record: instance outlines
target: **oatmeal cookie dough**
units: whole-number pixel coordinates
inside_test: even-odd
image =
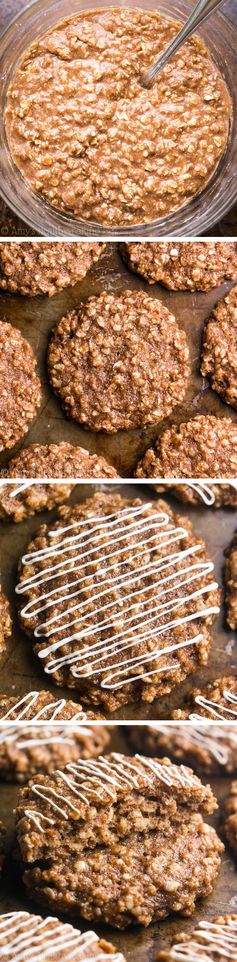
[[[130,740],[134,748],[142,749],[148,755],[155,756],[159,753],[167,755],[176,761],[189,764],[196,770],[206,774],[226,774],[233,773],[237,768],[237,732],[234,724],[222,725],[206,723],[206,725],[196,723],[187,725],[181,722],[175,726],[161,722],[154,722],[144,726],[131,726],[129,733]]]
[[[160,434],[153,447],[147,450],[137,466],[135,473],[137,478],[191,478],[204,478],[217,477],[236,478],[237,472],[237,425],[229,418],[219,418],[209,415],[199,415],[189,421],[169,427]],[[215,494],[215,507],[219,506],[223,503],[236,505],[236,488],[229,485],[214,485],[213,489]],[[175,490],[177,495],[183,500],[196,503],[200,502],[200,494],[190,485],[176,485]]]
[[[2,655],[5,651],[7,640],[11,635],[12,627],[12,622],[10,612],[9,603],[7,599],[1,589],[1,583],[0,586],[0,660]]]
[[[39,772],[48,774],[59,766],[64,767],[67,763],[76,761],[80,758],[95,758],[106,746],[109,740],[109,730],[104,726],[91,723],[97,718],[91,711],[87,714],[81,710],[81,706],[63,699],[56,701],[50,693],[44,691],[30,693],[21,699],[5,696],[0,696],[0,778],[7,781],[24,783]],[[67,720],[73,724],[62,724]],[[38,726],[37,722],[46,722]]]
[[[13,447],[24,435],[36,414],[42,400],[40,382],[36,372],[36,361],[31,346],[18,330],[5,321],[0,321],[0,451]]]
[[[116,753],[92,761],[80,761],[49,777],[41,775],[20,792],[17,810],[17,834],[21,854],[23,881],[35,899],[64,913],[76,912],[87,919],[101,921],[122,929],[131,923],[147,925],[176,911],[189,915],[194,911],[197,899],[211,892],[217,874],[223,847],[214,830],[203,821],[203,815],[212,813],[217,805],[210,786],[204,786],[189,768],[173,766],[168,759],[150,759],[137,755],[132,758]]]
[[[144,243],[134,242],[121,244],[121,252],[130,269],[139,274],[147,280],[150,285],[160,281],[165,287],[174,290],[207,291],[221,284],[226,280],[237,278],[237,242],[224,243],[208,241],[188,242],[148,242]]]
[[[101,939],[92,931],[82,933],[69,924],[63,923],[53,916],[44,918],[23,911],[13,912],[0,915],[0,949],[4,954],[4,962],[25,962],[26,957],[31,962],[39,962],[47,958],[47,962],[55,962],[55,959],[60,959],[60,962],[86,962],[125,962],[124,956],[116,951],[115,947],[104,939]]]
[[[211,386],[224,400],[228,404],[237,409],[237,284],[231,290],[226,297],[217,304],[205,326],[202,353],[201,372],[204,377],[207,376],[210,380]]]
[[[61,242],[40,242],[36,241],[28,242],[0,243],[0,289],[27,296],[46,295],[50,297],[69,285],[75,285],[77,281],[82,280],[93,264],[98,260],[106,245],[102,243],[72,242],[67,243]]]
[[[34,484],[29,481],[28,485],[24,482],[17,482],[13,485],[6,484],[0,478],[0,520],[4,520],[19,523],[26,518],[30,517],[41,511],[53,509],[57,505],[65,501],[70,495],[73,489],[74,485],[60,483],[58,484]]]
[[[194,689],[191,694],[185,701],[184,706],[172,712],[171,717],[178,720],[183,719],[199,720],[199,718],[220,719],[227,721],[237,721],[237,678],[233,676],[220,677],[205,686],[201,689]]]
[[[177,33],[180,24],[151,11],[115,7],[87,11],[58,23],[28,48],[9,89],[6,111],[6,127],[9,147],[15,163],[30,186],[54,207],[73,214],[76,218],[112,228],[148,223],[179,208],[204,188],[214,171],[226,147],[232,110],[227,87],[202,40],[196,36],[192,36],[149,90],[142,85],[142,76]]]
[[[200,959],[200,962],[227,962],[228,959],[237,957],[237,915],[226,915],[216,917],[211,920],[199,920],[191,933],[182,932],[176,936],[177,940],[171,947],[160,951],[155,962],[173,962],[173,960],[186,960],[189,962]]]
[[[233,781],[229,789],[228,795],[224,803],[223,818],[223,824],[225,835],[229,842],[235,854],[237,855],[237,781]]]
[[[227,625],[233,630],[237,630],[237,533],[236,531],[232,543],[225,553],[227,554],[224,571],[224,577],[226,590],[225,592],[226,614]]]
[[[219,587],[213,579],[213,564],[209,561],[204,543],[193,532],[189,520],[174,514],[164,501],[152,503],[135,499],[125,499],[111,490],[100,492],[72,509],[65,507],[59,509],[59,520],[50,526],[42,525],[19,565],[20,579],[17,589],[21,625],[32,639],[34,648],[46,673],[59,685],[77,689],[85,704],[102,704],[109,712],[130,701],[144,700],[151,703],[157,696],[167,693],[191,672],[207,661],[211,640],[211,625],[218,611]]]
[[[94,431],[104,431],[112,433],[122,429],[133,429],[158,422],[168,415],[185,396],[190,374],[189,353],[185,333],[179,329],[175,319],[160,302],[141,291],[124,290],[121,294],[113,294],[105,291],[81,304],[77,311],[72,311],[57,324],[51,339],[48,352],[48,366],[50,382],[63,404],[66,413],[78,422]]]
[[[2,476],[9,478],[43,478],[84,478],[91,477],[100,478],[109,477],[107,478],[119,477],[115,468],[110,465],[103,456],[94,454],[79,446],[75,446],[67,442],[62,442],[57,444],[44,444],[46,445],[33,444],[17,453],[17,455],[8,462],[7,468],[2,471]],[[41,490],[48,487],[40,485]]]

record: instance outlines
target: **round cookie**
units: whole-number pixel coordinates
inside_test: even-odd
[[[84,277],[93,264],[98,260],[106,245],[102,243],[72,242],[66,243],[62,241],[58,242],[20,241],[20,242],[0,243],[0,289],[27,296],[42,295],[52,296],[69,285],[74,285]]]
[[[7,639],[11,636],[12,626],[12,622],[10,612],[9,603],[3,592],[1,590],[1,585],[0,588],[0,659],[6,648]]]
[[[45,445],[33,444],[26,448],[21,450],[15,457],[10,460],[6,469],[4,469],[4,476],[8,478],[40,477],[59,478],[72,477],[70,478],[99,477],[118,477],[115,468],[108,464],[105,458],[99,455],[93,454],[81,447],[73,445],[67,442],[60,442],[62,443]]]
[[[201,374],[210,379],[211,386],[224,400],[228,404],[237,409],[237,294],[237,284],[231,290],[227,296],[217,304],[205,326],[203,342],[201,368]]]
[[[42,399],[39,379],[36,374],[36,361],[31,346],[22,336],[20,332],[10,324],[4,321],[0,321],[0,451],[13,447],[15,443],[23,437],[36,414]]]
[[[108,730],[102,725],[91,724],[96,717],[92,712],[86,713],[81,710],[81,706],[64,699],[57,701],[47,692],[31,692],[22,699],[12,698],[6,696],[0,697],[0,778],[7,781],[24,783],[39,772],[48,774],[59,766],[65,767],[66,763],[76,761],[80,758],[94,758],[106,747],[109,740]],[[63,724],[67,720],[74,724]]]
[[[224,570],[225,592],[226,616],[227,624],[232,630],[236,630],[237,626],[237,531],[230,546],[225,553],[226,554],[226,558]]]
[[[153,448],[148,449],[137,466],[135,473],[137,478],[198,478],[202,479],[209,478],[223,477],[236,479],[237,471],[237,425],[228,418],[219,418],[209,415],[199,415],[191,420],[168,428],[158,437]],[[215,495],[214,503],[217,508],[223,503],[237,505],[237,499],[236,495],[237,485],[233,480],[233,485],[216,485],[211,489]],[[200,486],[190,485],[175,485],[176,494],[183,500],[195,503],[200,503],[200,491],[194,489]],[[201,495],[201,499],[205,504],[205,498]],[[205,486],[200,485],[204,490],[205,496]]]
[[[156,756],[158,752],[169,756],[176,761],[191,764],[193,768],[205,774],[210,773],[216,774],[231,773],[237,769],[237,734],[234,724],[230,725],[202,724],[188,725],[181,722],[177,725],[160,722],[154,722],[144,726],[131,726],[129,735],[133,747],[140,748],[149,755]]]
[[[132,429],[158,422],[167,416],[184,397],[190,373],[188,348],[185,333],[179,329],[175,319],[159,301],[140,291],[126,290],[116,295],[105,291],[96,297],[92,297],[60,321],[53,332],[48,352],[48,367],[50,381],[69,416],[94,431],[115,432],[122,429]]]
[[[172,713],[171,717],[178,720],[183,719],[189,719],[195,721],[203,717],[211,719],[222,719],[226,721],[237,720],[237,678],[230,676],[218,678],[202,689],[194,689],[188,699],[186,700],[183,708],[177,709]]]
[[[63,923],[53,916],[44,918],[22,911],[10,912],[0,916],[0,953],[3,952],[5,962],[25,962],[26,958],[30,962],[42,962],[47,959],[47,962],[54,962],[60,958],[60,962],[86,962],[125,962],[124,956],[115,949],[113,945],[105,940],[100,938],[92,931],[82,933],[69,924]]]
[[[13,485],[7,484],[0,480],[0,519],[18,523],[26,518],[34,515],[38,512],[52,509],[57,505],[65,501],[70,495],[73,489],[74,485],[60,483],[58,484],[35,484],[31,482],[23,482]]]
[[[237,854],[237,781],[233,781],[229,789],[227,797],[225,800],[223,808],[223,824],[225,835],[229,842],[236,856]]]
[[[111,489],[105,493],[100,492],[72,509],[65,506],[59,509],[59,520],[50,526],[43,525],[29,546],[20,566],[20,582],[17,587],[20,619],[23,629],[33,638],[33,646],[45,671],[59,685],[76,688],[86,704],[102,704],[109,712],[130,701],[142,700],[152,702],[156,696],[167,693],[191,672],[207,660],[211,639],[211,625],[218,611],[219,587],[213,579],[213,565],[208,558],[204,544],[193,532],[189,521],[174,514],[166,503],[125,499]]]
[[[185,962],[193,962],[200,959],[200,962],[226,962],[230,959],[237,959],[237,915],[226,915],[224,916],[219,916],[211,920],[199,920],[196,925],[193,931],[189,933],[183,932],[176,936],[177,940],[171,947],[161,951],[158,953],[156,962],[173,962],[173,960],[185,960]]]
[[[116,753],[92,761],[80,761],[48,777],[41,775],[20,792],[16,814],[18,839],[22,861],[23,880],[32,897],[44,904],[67,914],[71,912],[121,928],[138,923],[146,926],[176,911],[192,915],[198,898],[211,892],[218,871],[223,847],[214,830],[203,821],[203,814],[211,814],[217,806],[210,786],[204,786],[189,768],[173,766],[167,758],[151,760],[138,755],[132,758]]]
[[[216,242],[171,242],[167,242],[125,243],[121,244],[122,253],[131,270],[145,278],[150,285],[160,281],[165,287],[174,290],[207,291],[214,287],[222,284],[225,280],[237,278],[237,242],[226,243]]]

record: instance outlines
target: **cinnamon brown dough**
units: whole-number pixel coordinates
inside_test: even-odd
[[[226,615],[227,623],[232,630],[237,629],[237,531],[230,546],[225,553],[227,556],[225,564],[224,575],[226,590],[225,596],[226,608]]]
[[[104,292],[96,297],[92,297],[58,323],[53,333],[48,352],[48,367],[51,384],[63,403],[66,413],[80,423],[95,431],[115,432],[121,429],[130,429],[158,422],[171,412],[184,396],[186,391],[190,372],[189,363],[189,353],[185,333],[178,328],[175,319],[159,301],[142,292],[126,290],[119,294]]]
[[[180,25],[154,11],[114,7],[84,11],[55,24],[29,47],[16,71],[9,89],[6,110],[6,127],[9,146],[14,161],[32,190],[37,192],[55,208],[71,212],[78,218],[114,229],[119,226],[148,223],[181,207],[204,188],[215,169],[226,147],[232,110],[229,94],[223,78],[200,37],[192,36],[148,90],[142,83],[142,75],[175,36]]]
[[[161,951],[158,954],[156,962],[173,962],[173,960],[186,960],[189,962],[200,959],[200,962],[227,962],[227,960],[237,958],[237,915],[227,915],[215,917],[211,920],[199,920],[194,929],[191,933],[182,932],[175,937],[177,940],[171,947]]]
[[[121,928],[133,923],[147,925],[174,912],[190,915],[194,911],[197,899],[210,893],[217,875],[223,846],[213,829],[203,821],[203,815],[212,813],[217,805],[210,786],[204,786],[189,768],[173,766],[168,759],[153,760],[137,755],[132,758],[116,753],[91,761],[80,761],[48,776],[40,775],[20,792],[16,814],[18,839],[21,855],[23,880],[32,897],[46,906],[68,914],[74,913]]]
[[[224,243],[208,241],[188,242],[165,242],[127,243],[121,244],[122,254],[130,269],[139,274],[151,284],[159,282],[171,290],[207,291],[221,284],[226,280],[237,278],[237,242]]]
[[[1,590],[1,584],[0,587],[0,659],[6,648],[7,639],[11,636],[12,624],[11,616],[10,614],[9,603],[3,592]]]
[[[235,854],[237,855],[237,781],[233,781],[229,789],[229,791],[224,803],[223,814],[223,824],[225,835],[229,842]]]
[[[10,324],[4,321],[0,321],[0,451],[11,447],[24,436],[41,403],[42,398],[39,378],[36,374],[36,361],[31,346],[22,336],[20,332]]]
[[[86,704],[102,704],[109,712],[130,701],[142,700],[152,702],[156,696],[167,693],[199,665],[206,663],[211,642],[211,625],[218,611],[219,593],[217,584],[213,580],[213,564],[209,561],[204,543],[193,532],[189,520],[174,514],[164,501],[152,503],[137,499],[125,499],[110,489],[106,493],[100,492],[73,508],[59,507],[59,520],[50,526],[42,525],[20,563],[20,580],[17,590],[21,625],[33,640],[33,647],[45,671],[57,684],[77,689]]]
[[[46,509],[50,510],[67,499],[70,495],[74,485],[65,484],[61,483],[57,484],[34,484],[29,482],[27,488],[24,482],[19,482],[12,485],[7,484],[0,480],[0,519],[18,523],[26,518]]]
[[[228,418],[219,418],[209,415],[199,415],[191,420],[168,428],[160,434],[153,448],[148,449],[136,469],[136,477],[161,478],[214,478],[218,477],[237,478],[237,425]],[[215,496],[215,507],[219,506],[223,503],[236,505],[236,491],[234,486],[226,485],[214,485],[213,489]],[[194,487],[181,485],[175,487],[175,492],[183,500],[196,503],[200,502],[200,496]]]
[[[42,961],[53,962],[57,959],[61,962],[84,962],[92,960],[96,962],[125,962],[124,956],[116,951],[115,947],[104,939],[100,939],[93,931],[82,933],[69,924],[63,923],[55,917],[48,917],[44,918],[23,911],[13,912],[0,915],[0,949],[3,953],[5,962],[25,962],[26,957],[31,962],[38,962]]]
[[[187,725],[181,722],[176,725],[169,725],[162,722],[154,722],[144,726],[134,726],[130,728],[129,736],[133,747],[140,749],[149,755],[155,756],[159,753],[167,755],[176,761],[191,764],[194,769],[205,774],[211,773],[215,774],[232,773],[237,770],[237,732],[234,724],[223,725],[211,724],[207,722],[206,725],[196,723]]]
[[[43,295],[51,296],[70,285],[74,285],[85,276],[93,264],[98,260],[106,245],[102,243],[72,242],[67,243],[61,242],[21,241],[12,243],[0,242],[0,285],[1,289],[28,296]]]
[[[173,711],[171,717],[178,720],[185,719],[197,720],[202,717],[213,719],[222,719],[226,721],[232,721],[237,720],[237,678],[233,676],[227,676],[218,678],[214,681],[200,689],[194,689],[189,697],[186,699],[183,707]]]
[[[91,477],[100,478],[107,477],[109,478],[118,477],[117,471],[112,466],[108,464],[105,458],[99,455],[93,454],[79,446],[75,446],[67,442],[62,442],[58,444],[41,445],[37,444],[29,445],[26,449],[22,449],[17,455],[8,462],[7,469],[2,470],[2,476],[9,478],[43,478],[78,478]],[[48,486],[39,485],[41,491]],[[68,488],[71,486],[63,486]]]
[[[96,717],[91,711],[87,714],[81,710],[81,706],[64,699],[56,701],[50,693],[44,692],[31,692],[22,698],[4,696],[0,697],[0,778],[8,781],[24,783],[39,772],[48,774],[59,766],[64,767],[67,763],[76,761],[80,758],[94,758],[106,747],[109,740],[109,733],[105,726],[93,724]],[[74,724],[62,724],[67,720]],[[37,722],[46,722],[39,726]],[[1,724],[8,721],[8,725]]]
[[[231,405],[233,408],[237,408],[237,284],[222,301],[220,301],[212,313],[205,327],[204,334],[202,354],[201,371],[202,375],[209,377],[212,389],[216,391],[223,398],[226,403]]]

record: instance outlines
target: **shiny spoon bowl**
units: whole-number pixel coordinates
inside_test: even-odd
[[[142,86],[147,88],[151,86],[162,70],[180,48],[202,23],[210,17],[216,10],[222,6],[225,0],[198,0],[198,2],[187,20],[178,32],[162,55],[158,59],[145,73],[141,78]]]

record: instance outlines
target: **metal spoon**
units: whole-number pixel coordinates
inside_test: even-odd
[[[197,4],[185,23],[171,42],[166,50],[150,68],[146,72],[141,78],[141,82],[143,86],[147,87],[151,86],[157,76],[175,53],[195,30],[202,23],[216,10],[226,1],[224,0],[198,0]]]

